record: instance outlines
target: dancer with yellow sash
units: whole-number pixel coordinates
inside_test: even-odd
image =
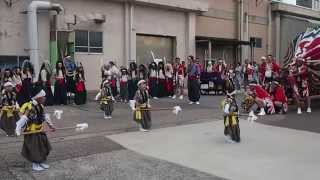
[[[231,142],[232,143],[236,142],[240,142],[240,135],[239,116],[239,110],[235,97],[235,91],[232,92],[227,94],[222,104],[224,115],[223,114],[224,120],[224,134],[226,137],[227,142]]]
[[[0,122],[0,128],[4,131],[6,132],[7,136],[14,136],[15,134],[16,122],[18,119],[19,106],[17,102],[15,90],[14,92],[14,85],[9,81],[4,84],[4,88],[2,92],[1,103]]]
[[[113,105],[113,101],[115,100],[113,96],[112,91],[110,84],[111,82],[107,79],[103,82],[102,87],[97,95],[96,94],[95,100],[100,101],[100,108],[103,112],[104,110],[104,119],[112,119]]]
[[[147,88],[146,81],[144,80],[140,80],[137,85],[138,85],[138,90],[137,90],[134,98],[135,102],[135,104],[133,108],[134,112],[134,121],[138,123],[139,125],[139,130],[143,132],[149,131],[151,128],[151,117],[149,95]]]
[[[19,136],[22,134],[24,135],[24,140],[22,150],[22,156],[26,158],[28,161],[32,162],[32,169],[35,171],[41,171],[49,168],[49,165],[45,164],[48,156],[51,150],[51,146],[46,134],[45,131],[41,131],[43,128],[44,121],[53,132],[55,129],[48,115],[44,114],[44,108],[43,104],[45,103],[46,95],[44,90],[35,88],[35,95],[30,102],[27,102],[22,105],[20,109],[20,120],[16,124],[16,135]]]

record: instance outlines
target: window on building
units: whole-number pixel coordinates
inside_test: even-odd
[[[251,37],[250,40],[250,41],[253,45],[253,47],[258,48],[262,48],[262,38],[255,37]]]
[[[316,10],[320,10],[320,0],[314,0],[314,2],[313,9]]]
[[[88,31],[79,30],[75,31],[75,52],[79,52],[96,53],[102,53],[103,51],[103,34],[102,32]]]
[[[296,3],[296,5],[305,7],[310,8],[312,8],[312,1],[314,0],[297,0]]]
[[[19,66],[21,67],[24,60],[29,59],[29,57],[27,56],[11,56],[1,55],[0,58],[0,69],[9,68],[11,68]]]

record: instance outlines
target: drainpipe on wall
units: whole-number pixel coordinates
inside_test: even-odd
[[[28,9],[28,33],[30,56],[30,60],[31,62],[34,66],[34,74],[38,74],[40,69],[39,52],[38,31],[37,11],[40,10],[52,10],[57,11],[58,14],[61,11],[63,11],[63,7],[59,4],[43,1],[33,1],[29,4]]]
[[[244,31],[243,26],[243,0],[238,0],[238,39],[239,41],[243,41],[243,29]],[[239,53],[240,62],[242,62],[243,58],[243,48],[241,44],[240,46]]]
[[[268,13],[268,35],[267,48],[267,52],[268,54],[272,54],[271,43],[272,45],[272,36],[271,38],[272,34],[272,12],[271,5],[271,1],[269,1],[268,6],[268,11],[267,9]]]

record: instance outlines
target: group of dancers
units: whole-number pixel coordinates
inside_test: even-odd
[[[46,159],[49,154],[51,147],[45,132],[43,130],[45,121],[51,132],[55,130],[53,123],[52,123],[49,115],[45,113],[44,106],[67,104],[71,102],[71,98],[73,97],[75,103],[80,105],[86,103],[86,90],[85,85],[84,70],[81,64],[78,67],[69,56],[62,61],[57,61],[55,70],[52,71],[48,63],[43,63],[41,66],[40,71],[37,77],[34,74],[33,65],[27,60],[22,64],[22,68],[18,67],[11,69],[7,68],[2,72],[1,85],[1,98],[0,127],[7,136],[25,135],[22,150],[22,155],[32,163],[32,169],[36,171],[41,171],[49,168],[49,165],[45,164]],[[52,83],[54,81],[54,88],[52,88]]]
[[[33,69],[31,64],[26,61],[21,71],[18,67],[13,71],[6,69],[2,79],[0,126],[8,136],[25,135],[21,154],[32,163],[32,170],[41,171],[49,168],[49,165],[45,163],[51,150],[51,146],[44,130],[44,122],[51,132],[56,130],[49,115],[45,113],[44,106],[55,104],[66,104],[74,94],[76,104],[82,104],[86,102],[86,91],[83,65],[76,66],[74,62],[69,56],[62,61],[58,61],[54,72],[50,71],[45,62],[41,67],[37,82],[33,81]],[[167,97],[183,99],[184,79],[187,78],[188,84],[188,90],[189,104],[199,104],[200,94],[200,81],[201,65],[193,56],[189,56],[187,66],[177,57],[173,64],[156,63],[152,62],[147,69],[143,64],[137,67],[136,63],[130,63],[129,68],[122,67],[118,69],[112,61],[102,67],[102,79],[99,92],[95,98],[99,103],[105,119],[112,119],[113,104],[117,96],[122,101],[132,103],[133,119],[139,126],[139,130],[145,132],[150,130],[152,123],[150,98]],[[264,84],[260,84],[254,81],[249,82],[246,87],[246,96],[242,107],[248,111],[250,116],[255,113],[259,115],[278,113],[286,113],[288,109],[288,102],[285,90],[278,77],[272,72],[272,68],[266,68],[265,76],[272,74]],[[237,92],[233,81],[229,73],[225,73],[229,83],[225,90],[226,95],[223,102],[224,133],[229,142],[240,142],[239,107],[236,98]],[[307,112],[311,113],[307,74],[307,68],[303,59],[297,58],[290,66],[288,81],[292,85],[298,105],[298,114],[301,114],[301,102],[306,100],[308,105]],[[51,86],[52,74],[54,78],[54,90],[52,93]]]

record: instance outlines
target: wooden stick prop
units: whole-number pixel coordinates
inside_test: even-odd
[[[179,106],[175,106],[170,108],[144,108],[146,109],[135,108],[135,100],[130,100],[129,105],[133,111],[137,110],[142,111],[165,111],[172,110],[172,113],[176,115],[178,115],[182,110],[183,109]]]
[[[75,126],[60,128],[56,128],[55,131],[67,130],[74,129],[76,130],[74,131],[81,132],[88,128],[88,124],[86,123],[80,123],[82,124],[78,124]],[[50,130],[42,130],[44,129],[36,131],[28,132],[21,133],[21,135],[27,135],[39,133],[44,132],[44,133],[47,132],[53,132]]]

